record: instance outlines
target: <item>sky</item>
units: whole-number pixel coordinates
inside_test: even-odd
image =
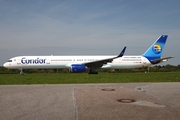
[[[180,0],[0,0],[0,67],[9,59],[16,56],[27,55],[118,55],[125,45],[127,48],[125,55],[142,55],[158,37],[162,35],[168,35],[167,42],[162,57],[174,56],[174,58],[163,64],[179,65],[180,63],[180,13]]]

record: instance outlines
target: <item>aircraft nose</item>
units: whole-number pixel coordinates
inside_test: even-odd
[[[3,67],[7,68],[7,63],[5,63],[4,62]]]

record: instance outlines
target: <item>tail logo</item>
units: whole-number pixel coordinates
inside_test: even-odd
[[[162,52],[162,48],[159,44],[155,44],[152,48],[153,52],[156,54],[158,54]]]

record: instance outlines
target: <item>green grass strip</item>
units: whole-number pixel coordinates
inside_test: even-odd
[[[53,73],[41,74],[27,74],[23,75],[15,74],[0,74],[0,85],[8,85],[27,84],[75,84],[94,83],[126,83],[145,82],[180,82],[180,72],[166,72],[164,73],[101,73],[93,75],[90,75],[86,73],[70,74]]]

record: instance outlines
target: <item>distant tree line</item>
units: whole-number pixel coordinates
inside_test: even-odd
[[[162,65],[164,66],[159,65],[153,66],[149,68],[147,67],[142,68],[128,69],[99,69],[96,71],[101,72],[116,73],[130,73],[145,72],[145,73],[150,72],[175,72],[180,71],[180,65],[175,66],[168,64],[166,65]],[[64,69],[24,69],[23,72],[26,73],[69,73],[69,71],[70,70],[62,68]],[[18,74],[20,71],[16,69],[9,69],[2,67],[0,67],[0,74]],[[85,71],[88,72],[88,71],[89,70]]]

